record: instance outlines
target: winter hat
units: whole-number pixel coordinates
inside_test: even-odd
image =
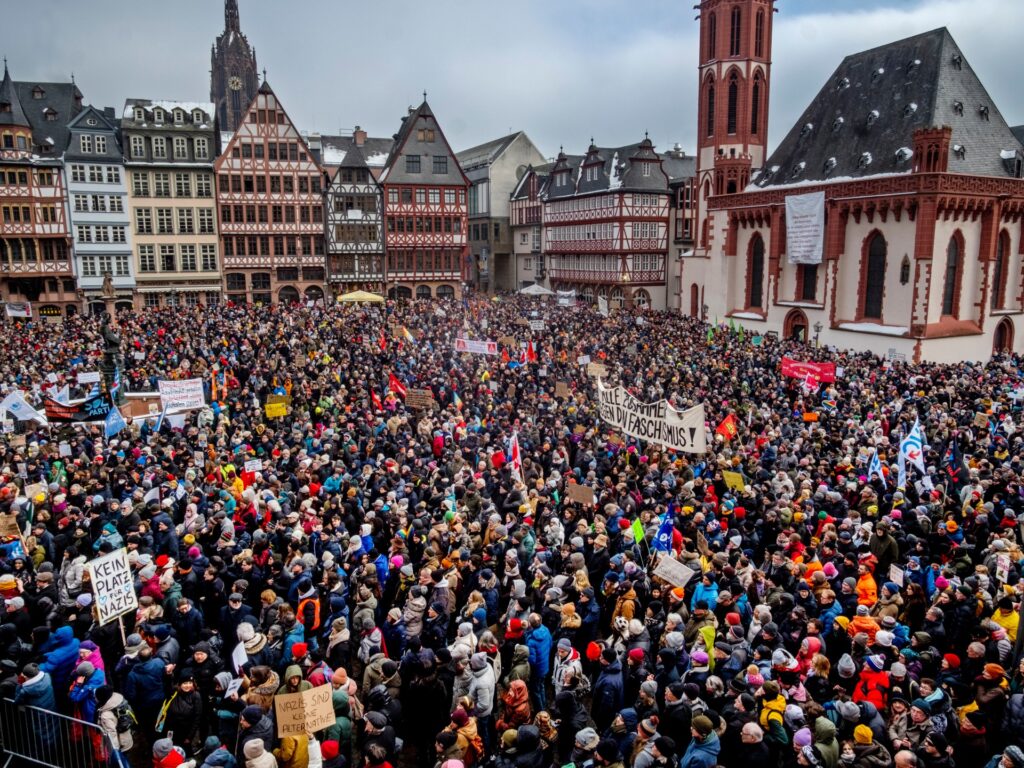
[[[339,742],[333,739],[324,741],[320,744],[321,755],[324,760],[333,760],[339,755],[340,749]]]
[[[931,706],[929,702],[923,698],[918,698],[913,700],[911,706],[920,710],[927,715],[931,715]]]
[[[850,587],[853,590],[856,586],[856,580],[852,577],[847,577],[843,579],[843,584]]]
[[[1024,768],[1024,751],[1019,747],[1011,745],[1004,750],[1003,756],[1009,758],[1014,767],[1015,768]]]
[[[1001,665],[993,663],[984,664],[983,671],[985,676],[991,679],[997,679],[1005,676],[1005,670]]]
[[[698,732],[702,738],[706,737],[715,729],[710,718],[704,715],[694,717],[691,724],[692,728]]]
[[[79,664],[75,670],[75,675],[88,678],[94,674],[96,670],[94,665],[88,661],[84,661]]]
[[[870,728],[866,725],[860,724],[855,727],[854,732],[854,739],[856,743],[865,745],[873,743],[873,734]]]
[[[572,643],[567,637],[563,637],[558,640],[557,645],[557,649],[572,650]]]
[[[892,646],[894,638],[894,634],[886,630],[880,630],[876,633],[875,640],[877,645],[888,648]]]
[[[587,751],[591,751],[596,749],[600,743],[600,739],[597,733],[593,728],[588,727],[581,730],[576,734],[575,743],[578,748]]]
[[[292,645],[292,655],[293,659],[298,659],[308,655],[308,644],[303,642],[299,642]]]
[[[799,747],[810,745],[813,741],[813,735],[810,729],[805,727],[798,730],[794,735],[794,744]]]
[[[875,655],[870,655],[865,658],[865,664],[871,669],[876,672],[879,672],[883,670],[885,665],[885,657],[880,654],[873,654]]]
[[[844,720],[855,722],[860,719],[860,708],[855,702],[849,701],[841,701],[836,703],[836,708]]]
[[[645,657],[643,649],[637,648],[633,648],[628,653],[628,659],[632,660],[638,663],[638,664],[643,662]]]
[[[651,717],[645,718],[640,722],[639,727],[648,736],[652,736],[657,733],[658,723],[659,721],[657,715],[652,715]]]
[[[468,713],[460,706],[454,710],[451,716],[451,720],[457,727],[461,728],[468,724],[469,720]]]
[[[955,654],[949,653],[945,653],[942,658],[946,662],[950,669],[957,669],[960,667],[961,661],[959,657]]]
[[[691,660],[694,666],[702,666],[708,664],[709,660],[708,654],[704,651],[696,651],[691,654]]]
[[[98,705],[102,706],[108,702],[114,693],[114,689],[108,685],[104,685],[97,688],[94,693],[95,700]]]
[[[859,616],[869,616],[869,610],[868,606],[864,605],[858,605],[855,613]]]
[[[657,682],[652,680],[646,680],[640,684],[640,691],[653,698],[657,695]]]
[[[250,759],[254,759],[260,757],[265,753],[265,749],[262,740],[258,738],[248,741],[245,745],[243,749],[244,756]]]
[[[620,761],[622,757],[618,746],[616,742],[608,737],[600,741],[596,749],[597,754],[606,764],[612,764]]]
[[[170,754],[174,747],[172,740],[168,738],[164,738],[156,741],[153,746],[153,756],[159,760],[162,760]]]
[[[900,662],[895,662],[890,669],[890,673],[892,677],[901,678],[905,677],[907,674],[907,669],[905,665]]]
[[[219,749],[222,745],[222,743],[218,736],[212,735],[206,738],[203,744],[203,750],[208,753]]]
[[[262,708],[256,705],[249,705],[242,710],[241,717],[247,724],[254,725],[260,721],[263,716],[263,712]]]
[[[890,592],[890,594],[896,594],[899,592],[899,588],[895,582],[890,581],[886,581],[883,585],[883,589],[884,589]]]
[[[470,660],[470,668],[474,671],[484,670],[487,665],[487,659],[486,654],[482,652],[474,653]]]
[[[856,673],[856,666],[850,654],[844,652],[838,663],[837,668],[840,676],[847,678],[853,677]]]

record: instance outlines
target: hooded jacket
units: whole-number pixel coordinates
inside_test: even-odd
[[[117,732],[117,719],[116,710],[126,702],[123,695],[115,691],[106,703],[98,707],[96,722],[112,744],[116,745],[121,752],[128,752],[134,745],[133,738],[131,730],[122,733]]]
[[[693,739],[687,748],[680,763],[680,768],[712,768],[716,765],[721,746],[717,733],[712,732],[703,739]]]
[[[48,673],[56,686],[64,687],[69,681],[72,673],[77,665],[79,658],[79,640],[74,637],[72,627],[64,625],[57,628],[43,649],[46,658],[40,665],[40,671]]]
[[[482,669],[472,671],[472,679],[470,683],[468,694],[474,703],[474,710],[472,714],[476,717],[486,717],[492,714],[493,710],[495,687],[495,679],[494,670],[488,662]]]
[[[836,735],[836,727],[828,718],[818,717],[814,724],[814,744],[821,754],[825,768],[837,768],[840,750]]]

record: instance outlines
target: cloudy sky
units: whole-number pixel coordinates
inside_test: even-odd
[[[638,140],[646,129],[660,149],[679,141],[687,151],[695,147],[696,38],[694,0],[427,0],[239,0],[242,27],[283,104],[302,130],[332,133],[358,124],[376,136],[391,136],[407,106],[419,104],[423,89],[456,151],[522,128],[548,156],[564,144],[567,150],[581,151],[593,135],[599,144],[619,145]],[[39,0],[18,4],[6,0],[0,32],[0,55],[7,55],[14,79],[60,80],[73,71],[88,102],[120,107],[128,97],[192,100],[208,99],[210,45],[223,27],[223,0],[88,0]],[[844,55],[944,25],[950,30],[1011,125],[1024,122],[1024,89],[1015,86],[1024,6],[1022,0],[779,0],[775,26],[770,123],[770,145],[779,141]]]

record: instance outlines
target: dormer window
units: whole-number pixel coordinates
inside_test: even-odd
[[[44,119],[49,122],[54,122],[57,120],[58,114],[56,111],[48,107],[44,112]]]
[[[983,105],[979,107],[978,112],[981,119],[985,121],[989,121],[990,117],[990,110],[987,105]]]
[[[136,108],[134,111],[134,119],[140,122],[145,120],[145,111],[141,108]]]
[[[794,166],[791,172],[790,177],[792,179],[799,177],[803,172],[806,166],[806,162],[802,161]]]
[[[800,138],[803,139],[807,138],[812,132],[814,129],[813,123],[807,123],[801,128]]]
[[[174,121],[177,125],[184,121],[184,114],[182,110],[176,109],[174,112]]]
[[[837,165],[837,161],[835,157],[829,157],[825,163],[823,169],[823,174],[827,177],[833,172]]]
[[[651,173],[651,168],[652,164],[649,162],[641,162],[642,174],[643,177],[650,177]]]
[[[908,75],[914,73],[921,64],[921,59],[914,59],[907,64],[906,71]]]
[[[966,147],[962,145],[958,144],[952,147],[953,154],[957,159],[961,160],[965,160],[966,156]]]
[[[33,100],[42,100],[45,96],[45,91],[38,85],[33,88],[32,94]]]
[[[879,67],[878,69],[874,70],[871,77],[872,83],[876,82],[884,75],[885,71],[884,67]]]
[[[905,106],[904,111],[904,117],[908,118],[915,114],[918,108],[918,104],[911,102]]]
[[[12,103],[7,101],[0,101],[0,113],[12,113]]]
[[[836,82],[836,91],[843,91],[850,87],[850,82],[849,78],[845,77],[840,77]]]
[[[895,159],[897,164],[900,165],[904,164],[912,158],[913,154],[913,150],[907,147],[901,147],[895,154]]]
[[[960,116],[964,115],[964,105],[962,101],[957,100],[953,102],[953,109],[954,113]]]
[[[837,132],[841,129],[845,121],[843,117],[840,116],[835,118],[832,125],[832,131]]]
[[[880,115],[878,110],[872,110],[867,117],[866,124],[869,129],[876,123]]]
[[[154,121],[161,124],[164,120],[165,115],[163,109],[158,108],[154,110]]]
[[[202,111],[197,109],[193,111],[192,115],[193,121],[198,124],[203,122],[203,115]]]
[[[868,152],[864,152],[860,157],[858,164],[860,169],[865,169],[872,163],[873,159],[872,155]]]
[[[963,60],[962,56],[958,52],[951,57],[951,62],[955,70],[962,70]]]

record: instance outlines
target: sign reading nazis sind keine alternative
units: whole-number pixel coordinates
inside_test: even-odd
[[[648,404],[637,399],[622,387],[607,387],[597,379],[601,418],[626,434],[639,439],[652,441],[682,452],[695,453],[704,453],[706,449],[705,416],[703,404],[679,412],[663,400]]]
[[[115,620],[121,615],[138,609],[138,602],[134,587],[131,570],[126,554],[127,550],[123,548],[93,560],[86,564],[93,590],[98,614],[98,621],[101,626]]]
[[[332,702],[333,687],[327,683],[299,693],[275,695],[274,703],[278,737],[293,736],[302,736],[308,733],[315,733],[335,724],[335,717]]]
[[[158,387],[162,408],[168,411],[198,409],[205,407],[205,398],[202,379],[187,379],[185,380],[158,380]]]

